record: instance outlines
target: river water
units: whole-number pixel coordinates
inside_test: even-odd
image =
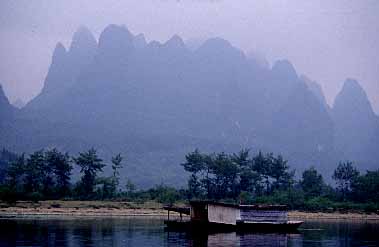
[[[141,217],[99,218],[45,218],[22,218],[0,219],[0,246],[119,246],[379,246],[379,221],[360,221],[318,220],[306,221],[301,227],[297,233],[285,234],[240,233],[198,234],[171,232],[164,231],[163,218]]]

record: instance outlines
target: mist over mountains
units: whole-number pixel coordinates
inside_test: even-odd
[[[147,43],[143,34],[134,35],[124,26],[110,25],[101,33],[98,42],[87,28],[81,27],[73,36],[71,46],[67,49],[59,42],[53,53],[51,65],[40,94],[20,110],[11,106],[0,87],[0,146],[17,152],[28,152],[43,148],[55,147],[73,153],[95,146],[105,158],[121,151],[127,158],[124,174],[140,186],[150,186],[161,182],[174,185],[184,185],[181,165],[185,153],[198,148],[205,151],[236,151],[241,148],[250,148],[253,152],[262,151],[280,153],[290,161],[290,165],[299,171],[312,165],[326,173],[340,160],[353,160],[360,169],[378,168],[379,118],[373,111],[366,94],[357,81],[348,78],[332,106],[328,107],[320,85],[304,76],[299,76],[292,64],[286,60],[277,61],[271,68],[255,57],[249,57],[225,40],[218,38],[209,39],[195,49],[190,49],[177,34],[163,44],[155,41]]]

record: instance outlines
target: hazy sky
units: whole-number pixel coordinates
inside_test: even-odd
[[[68,47],[73,32],[81,25],[87,26],[97,37],[103,28],[110,23],[124,24],[134,33],[144,33],[148,40],[166,41],[174,34],[178,34],[185,39],[219,36],[228,40],[235,46],[247,52],[255,51],[265,55],[271,63],[277,59],[288,58],[294,65],[299,74],[304,74],[321,83],[330,104],[340,89],[346,77],[357,78],[368,94],[375,110],[379,113],[379,1],[375,0],[324,0],[307,1],[301,0],[292,1],[278,0],[212,0],[146,0],[124,1],[68,0],[62,1],[40,0],[0,0],[0,81],[12,102],[17,98],[29,100],[39,93],[46,75],[54,46],[60,40]]]

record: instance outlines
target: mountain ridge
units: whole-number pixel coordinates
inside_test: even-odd
[[[199,148],[208,151],[236,151],[242,147],[271,152],[283,153],[298,170],[310,165],[322,166],[324,171],[328,171],[329,164],[338,162],[339,157],[348,157],[358,162],[364,161],[362,168],[371,164],[375,157],[373,150],[378,147],[375,141],[366,141],[363,148],[355,146],[349,148],[350,156],[340,152],[345,140],[340,138],[350,129],[343,127],[344,116],[340,117],[338,104],[331,109],[325,102],[321,88],[317,83],[299,75],[293,65],[287,60],[279,60],[271,67],[262,66],[225,40],[218,38],[209,39],[194,50],[189,49],[181,38],[175,35],[163,44],[153,41],[146,43],[143,34],[134,35],[124,26],[110,25],[104,29],[97,42],[88,29],[82,27],[74,34],[70,48],[66,50],[63,45],[57,43],[43,91],[22,109],[13,125],[14,129],[7,132],[6,139],[0,145],[20,152],[56,146],[66,151],[75,152],[95,146],[107,157],[116,152],[123,152],[129,157],[132,174],[138,185],[145,186],[160,183],[163,176],[169,184],[180,185],[182,169],[179,165],[186,152]],[[354,83],[349,81],[346,90],[355,92],[362,97]],[[164,175],[160,174],[161,169],[169,171]],[[361,159],[365,155],[370,159]]]

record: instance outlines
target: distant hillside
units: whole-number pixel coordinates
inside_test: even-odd
[[[378,116],[376,116],[365,92],[358,82],[352,79],[347,79],[341,91],[336,97],[332,111],[332,115],[336,126],[335,137],[337,151],[338,151],[337,155],[344,159],[359,160],[367,164],[369,164],[370,168],[378,168],[379,146],[379,123]]]
[[[343,88],[332,110],[326,103],[321,88],[317,83],[298,75],[292,64],[286,60],[277,61],[271,68],[257,59],[248,56],[225,40],[218,38],[209,39],[196,48],[189,49],[180,37],[176,35],[164,43],[153,41],[147,44],[143,34],[133,35],[125,26],[109,25],[101,34],[98,42],[88,29],[82,27],[74,34],[71,46],[67,49],[60,43],[56,46],[42,92],[18,112],[9,129],[0,129],[0,146],[16,151],[33,151],[40,148],[55,147],[74,153],[90,147],[98,148],[101,154],[108,158],[114,153],[121,152],[127,156],[125,174],[140,186],[150,186],[157,183],[183,185],[183,170],[179,165],[187,152],[199,147],[205,151],[233,151],[243,147],[259,150],[281,153],[290,160],[290,164],[299,171],[311,165],[321,167],[325,172],[342,157],[357,161],[362,168],[371,166],[375,163],[379,124],[372,119],[379,119],[368,108],[367,96],[362,94],[359,87]],[[351,144],[352,129],[357,127],[343,124],[355,118],[370,122],[370,133],[362,133],[362,142]],[[344,94],[358,94],[357,99],[365,110],[351,111],[343,107],[353,107]]]
[[[12,120],[16,111],[16,108],[11,105],[3,90],[1,83],[0,86],[0,126],[6,122]]]

